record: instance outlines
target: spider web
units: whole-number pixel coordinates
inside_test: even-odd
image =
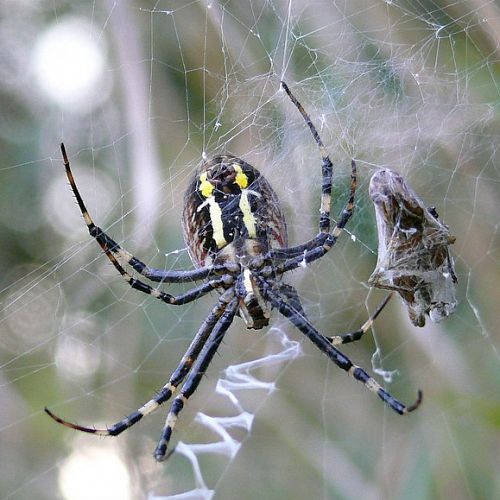
[[[498,355],[499,199],[500,10],[493,2],[477,0],[446,2],[319,1],[185,2],[176,1],[6,2],[0,6],[0,139],[3,153],[0,168],[1,277],[0,354],[0,498],[128,499],[273,498],[494,498],[500,496],[500,484],[493,465],[498,462],[500,360]],[[177,450],[166,464],[156,464],[152,456],[169,404],[119,437],[102,440],[57,426],[42,412],[45,405],[63,417],[84,425],[109,425],[136,409],[166,382],[216,298],[214,294],[184,307],[167,307],[128,288],[88,236],[65,179],[58,144],[64,139],[79,188],[95,221],[128,250],[155,267],[173,269],[191,267],[179,225],[184,191],[200,159],[228,151],[260,169],[283,200],[292,245],[317,234],[322,160],[307,126],[278,85],[284,79],[315,122],[334,165],[333,214],[338,214],[347,197],[351,157],[357,160],[359,180],[355,215],[329,256],[286,277],[298,290],[310,320],[323,334],[332,335],[357,329],[385,295],[366,284],[378,258],[375,214],[367,192],[370,176],[385,166],[397,170],[458,238],[451,248],[458,276],[457,311],[441,323],[414,328],[400,300],[393,300],[364,339],[341,350],[374,375],[396,397],[411,404],[419,387],[424,391],[424,405],[409,417],[397,417],[360,384],[345,376],[274,311],[271,329],[247,332],[237,317],[202,383],[181,414],[173,439]],[[175,285],[167,290],[178,294],[184,287]]]

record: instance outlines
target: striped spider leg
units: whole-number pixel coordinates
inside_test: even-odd
[[[332,184],[333,166],[323,142],[316,128],[308,114],[300,103],[290,90],[286,83],[282,81],[281,86],[300,113],[309,128],[318,147],[322,161],[322,179],[320,208],[319,231],[315,237],[302,244],[287,248],[272,250],[271,255],[276,258],[284,258],[297,256],[302,254],[306,251],[317,247],[325,243],[330,232],[331,219],[330,214]],[[351,187],[352,203],[354,200],[354,193],[356,186],[356,166],[353,159],[351,162],[352,171],[351,182]],[[339,229],[343,228],[352,214],[353,208],[353,204],[346,207],[348,213],[342,213],[343,220]]]
[[[363,336],[372,326],[375,320],[379,315],[388,303],[390,299],[394,296],[394,292],[390,292],[381,302],[363,325],[355,331],[339,335],[331,336],[324,336],[335,346],[350,343],[360,340]],[[295,311],[306,319],[308,319],[304,310],[297,292],[293,287],[284,283],[266,281],[271,284],[275,290],[277,289],[288,301],[290,305]]]
[[[176,270],[170,271],[151,268],[122,248],[99,227],[94,224],[76,184],[67,155],[64,144],[61,142],[61,150],[67,177],[87,227],[90,235],[95,238],[112,264],[132,288],[151,295],[164,302],[175,305],[181,305],[195,300],[221,285],[224,281],[231,280],[226,276],[210,281],[184,294],[177,297],[162,292],[141,281],[134,278],[124,269],[123,265],[128,265],[151,281],[163,283],[176,283],[196,281],[207,278],[211,274],[219,274],[225,270],[225,266],[208,266],[187,271],[180,271]]]
[[[195,392],[201,380],[219,347],[223,339],[225,334],[232,323],[238,307],[238,298],[235,296],[227,306],[224,312],[213,328],[193,366],[186,381],[184,383],[180,392],[175,398],[167,415],[162,433],[154,453],[156,460],[161,461],[168,458],[167,450],[179,413],[182,409],[190,396]]]
[[[279,294],[274,291],[263,281],[264,295],[280,313],[284,316],[340,368],[345,371],[356,380],[360,381],[371,391],[377,394],[379,398],[393,410],[401,415],[405,415],[413,411],[419,407],[422,401],[423,395],[419,389],[416,401],[408,407],[396,399],[380,386],[381,385],[362,368],[352,363],[349,358],[339,351],[334,345],[351,342],[359,339],[351,337],[352,333],[344,336],[335,336],[329,339],[323,335],[311,324],[307,318],[291,305],[282,299]],[[368,322],[371,326],[372,321],[368,320]]]
[[[207,367],[208,363],[202,363],[207,356],[203,350],[206,346],[210,346],[213,342],[213,337],[217,337],[219,344],[222,338],[218,339],[229,327],[235,312],[235,301],[232,290],[227,290],[219,299],[217,304],[203,322],[200,328],[180,362],[177,368],[172,374],[167,382],[155,397],[127,416],[109,427],[105,428],[85,427],[65,420],[57,416],[48,408],[44,409],[47,414],[57,422],[65,426],[82,432],[105,436],[117,436],[138,422],[144,417],[155,411],[159,406],[170,399],[187,374],[191,372],[189,385],[183,389],[180,398],[182,402],[194,392],[192,378],[194,374],[204,375],[199,371]],[[165,429],[162,435],[162,446],[159,444],[154,457],[159,461],[166,459]],[[173,408],[170,413],[177,408],[175,415],[179,410],[178,396],[174,401]],[[172,429],[172,417],[167,422],[165,427],[170,426]],[[201,351],[204,355],[200,357],[201,363],[197,362]],[[158,451],[163,449],[163,455]],[[191,392],[187,391],[191,387]]]

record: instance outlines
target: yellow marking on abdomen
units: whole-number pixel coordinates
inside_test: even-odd
[[[212,195],[212,194],[214,190],[215,186],[207,180],[207,172],[204,172],[200,175],[199,179],[200,181],[199,190],[204,197],[207,198]]]
[[[248,185],[248,178],[246,174],[243,171],[240,165],[237,164],[233,164],[233,167],[236,172],[236,174],[235,183],[242,189],[246,188]]]
[[[252,211],[248,196],[247,190],[242,190],[241,194],[240,199],[239,207],[243,215],[243,222],[248,232],[249,238],[257,238],[256,224],[256,220],[254,215]]]
[[[216,202],[214,197],[212,197],[207,200],[209,205],[209,209],[210,219],[212,225],[213,231],[213,237],[219,249],[223,247],[228,243],[224,236],[224,227],[222,217],[222,210],[218,203]]]

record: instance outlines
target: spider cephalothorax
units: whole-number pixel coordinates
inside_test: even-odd
[[[61,147],[67,176],[91,236],[95,238],[113,265],[131,287],[170,305],[182,305],[193,301],[217,289],[220,298],[202,324],[178,366],[156,396],[126,417],[108,428],[85,427],[64,420],[45,409],[54,420],[70,428],[99,435],[118,435],[155,410],[174,395],[181,386],[171,405],[154,456],[160,461],[168,457],[167,448],[179,413],[195,390],[236,315],[240,315],[249,329],[260,329],[268,324],[272,307],[281,313],[340,368],[362,383],[397,413],[406,414],[417,408],[423,398],[420,390],[415,404],[406,406],[391,396],[362,368],[354,364],[334,346],[359,340],[388,302],[390,294],[361,328],[351,333],[326,337],[319,332],[308,319],[295,288],[280,280],[284,274],[321,258],[333,247],[353,213],[356,184],[356,164],[351,161],[351,186],[347,201],[335,225],[331,228],[330,210],[333,166],[317,131],[306,112],[285,83],[281,82],[283,88],[306,122],[318,146],[322,160],[322,176],[319,227],[317,236],[297,246],[288,247],[285,221],[279,200],[268,182],[257,169],[239,158],[227,155],[204,161],[194,175],[185,195],[183,218],[184,235],[195,269],[183,271],[151,268],[124,249],[93,222],[76,185],[64,146]],[[184,283],[203,282],[176,297],[131,275],[127,266],[153,283]]]

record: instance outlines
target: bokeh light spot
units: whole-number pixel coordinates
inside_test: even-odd
[[[102,92],[103,88],[105,57],[105,47],[102,39],[97,40],[90,27],[86,22],[73,18],[61,21],[49,27],[40,36],[34,47],[33,56],[33,70],[37,81],[41,89],[54,101],[63,106],[78,107],[90,105],[97,101],[102,102],[103,97]]]
[[[64,500],[127,500],[131,498],[131,487],[130,476],[124,463],[116,449],[112,445],[104,446],[101,440],[99,447],[82,445],[80,441],[78,448],[66,461],[62,466],[59,473],[59,486]]]

